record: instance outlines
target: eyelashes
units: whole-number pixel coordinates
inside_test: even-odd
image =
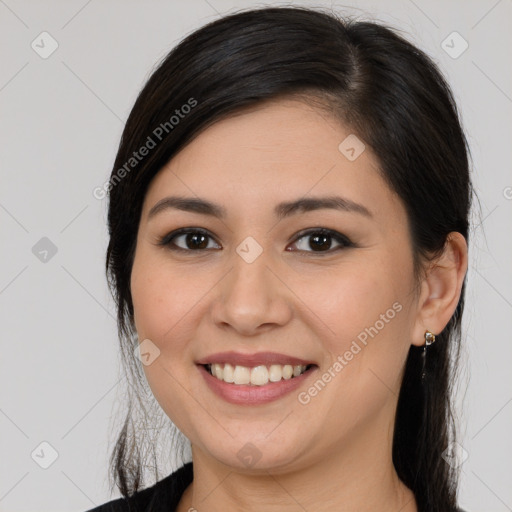
[[[311,253],[315,255],[330,254],[346,248],[354,247],[355,245],[348,237],[336,231],[325,228],[312,228],[297,233],[291,245],[301,245],[301,248],[293,250],[306,253]],[[221,250],[220,246],[209,232],[201,228],[181,228],[170,233],[161,238],[158,242],[158,246],[163,246],[173,251],[184,253],[199,253],[212,250]],[[338,245],[332,248],[332,241],[336,242]],[[178,240],[182,246],[177,245]],[[286,251],[291,251],[287,247]]]

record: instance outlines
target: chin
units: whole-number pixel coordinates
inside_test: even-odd
[[[237,471],[255,474],[259,473],[276,472],[294,467],[301,455],[297,449],[297,446],[304,446],[304,444],[295,442],[288,437],[284,443],[282,439],[271,440],[262,435],[261,431],[256,435],[247,434],[228,441],[222,445],[218,443],[214,446],[204,446],[208,453],[220,463],[232,468],[236,468]]]

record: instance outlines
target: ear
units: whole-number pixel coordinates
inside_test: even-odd
[[[418,301],[418,313],[413,330],[412,345],[421,346],[425,344],[424,334],[428,330],[437,336],[445,327],[454,313],[460,297],[462,285],[466,274],[468,262],[468,250],[465,238],[459,232],[451,232],[447,237],[442,254],[431,263],[421,284],[421,289]]]

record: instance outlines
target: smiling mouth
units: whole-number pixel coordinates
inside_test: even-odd
[[[283,365],[277,364],[267,365],[261,365],[250,367],[228,364],[230,363],[220,364],[206,364],[202,365],[210,375],[221,381],[235,385],[246,385],[261,386],[295,378],[316,367],[316,364],[300,365]]]

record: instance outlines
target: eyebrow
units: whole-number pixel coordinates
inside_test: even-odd
[[[284,202],[280,203],[275,207],[274,212],[278,219],[282,219],[298,213],[302,213],[322,209],[332,209],[349,212],[357,213],[369,218],[373,217],[371,213],[365,206],[345,198],[338,196],[322,197],[302,198],[289,202]],[[151,209],[148,215],[148,220],[161,212],[170,209],[174,209],[191,212],[223,219],[227,218],[227,211],[224,207],[201,198],[187,197],[169,196],[157,202]]]

